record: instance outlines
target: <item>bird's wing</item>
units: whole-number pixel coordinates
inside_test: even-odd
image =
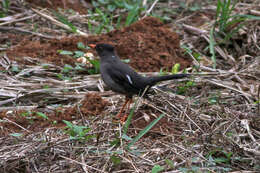
[[[142,89],[139,85],[140,83],[138,79],[140,76],[134,70],[130,68],[125,64],[121,63],[123,64],[116,64],[112,66],[109,66],[112,68],[106,69],[110,71],[109,72],[111,79],[113,79],[115,83],[117,83],[121,85],[125,90],[129,92],[135,93],[139,94],[137,93]]]

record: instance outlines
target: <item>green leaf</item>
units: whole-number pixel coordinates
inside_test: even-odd
[[[64,120],[63,121],[67,126],[64,128],[68,129],[64,132],[67,134],[69,134],[71,139],[85,141],[96,136],[93,135],[86,135],[86,133],[87,133],[92,129],[86,126],[81,126],[75,125],[68,121]]]
[[[104,13],[98,8],[96,8],[96,12],[100,15],[104,23],[108,23],[108,19],[105,13]]]
[[[66,17],[57,12],[53,11],[53,13],[57,18],[58,16],[58,20],[69,27],[70,27],[71,31],[74,33],[75,33],[77,32],[77,28],[70,22],[69,21]]]
[[[91,1],[93,6],[97,8],[99,5],[98,1],[97,3],[96,0],[93,0]]]
[[[178,63],[176,63],[172,68],[171,74],[172,73],[173,74],[177,74],[178,73],[180,68],[180,64]]]
[[[49,117],[45,114],[41,112],[36,112],[36,115],[40,117],[42,117],[42,118],[47,120],[48,118]]]
[[[73,52],[71,51],[62,50],[58,50],[57,52],[62,55],[73,55]]]
[[[164,170],[164,167],[163,167],[159,165],[155,165],[152,169],[152,173],[158,173]]]
[[[137,20],[137,16],[138,16],[139,9],[138,5],[135,5],[131,10],[131,12],[130,10],[126,19],[125,26],[128,26]]]
[[[61,120],[67,125],[68,128],[72,128],[73,126],[74,125],[70,122],[65,120]]]
[[[124,1],[119,0],[115,0],[113,1],[115,5],[119,8],[124,8]]]
[[[106,5],[108,2],[105,0],[98,0],[98,4],[99,3],[103,5]]]
[[[62,75],[64,74],[59,73],[58,75],[57,73],[57,77],[62,80],[66,80],[70,81],[71,79],[72,78]]]
[[[47,69],[49,68],[49,64],[42,64],[42,68]]]
[[[131,109],[128,117],[123,127],[123,134],[126,134],[130,124],[135,110],[137,105],[137,100],[136,100],[134,105]]]
[[[174,164],[172,160],[168,159],[165,160],[165,161],[168,166],[172,169],[174,169]]]
[[[165,116],[164,114],[161,114],[158,118],[153,121],[141,131],[140,131],[136,137],[128,144],[128,148],[129,148],[134,144],[144,135],[156,124],[159,120]]]
[[[94,66],[94,70],[91,72],[94,72],[90,74],[96,74],[100,72],[100,61],[98,60],[94,60],[88,59],[89,62]]]
[[[73,67],[71,65],[67,64],[65,64],[63,70],[62,68],[62,73],[67,73],[71,71],[72,69],[73,71]]]
[[[82,42],[78,42],[77,44],[77,48],[81,49],[85,49],[86,48],[84,44]]]
[[[74,69],[78,71],[86,71],[86,69],[80,65],[81,64],[76,63],[76,67]]]
[[[119,16],[117,19],[116,28],[119,29],[121,25],[121,20],[122,16]]]
[[[107,9],[111,12],[113,12],[116,8],[116,6],[112,4],[109,4],[107,7]]]
[[[130,61],[130,59],[123,59],[121,60],[125,63],[129,63]]]
[[[14,66],[14,64],[11,69],[12,72],[16,72],[16,73],[20,72],[20,70],[18,66]]]
[[[2,8],[5,14],[6,13],[7,13],[10,6],[10,1],[8,0],[2,0],[2,7],[4,8]]]
[[[72,56],[76,58],[83,57],[85,53],[82,51],[74,51],[74,56]]]
[[[25,112],[22,112],[20,115],[20,116],[27,117],[31,115],[31,112],[29,111]]]
[[[118,147],[120,144],[120,140],[121,139],[118,138],[114,139],[114,140],[110,142],[110,146],[114,146],[114,145]]]
[[[134,6],[129,4],[125,1],[123,1],[124,7],[125,8],[128,10],[132,10],[134,7],[135,9],[135,5],[137,8],[138,4],[135,4]]]
[[[12,133],[8,135],[15,137],[20,137],[24,135],[21,133]]]
[[[110,158],[114,165],[117,165],[121,163],[121,158],[117,156],[113,155],[110,157]]]

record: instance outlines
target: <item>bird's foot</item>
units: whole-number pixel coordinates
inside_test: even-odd
[[[125,114],[124,116],[120,118],[120,123],[123,124],[124,124],[128,117],[128,114]]]
[[[128,117],[128,114],[126,114],[122,116],[121,115],[117,115],[113,118],[113,122],[115,123],[119,123],[124,124]]]

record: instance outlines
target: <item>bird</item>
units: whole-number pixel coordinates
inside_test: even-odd
[[[97,44],[89,44],[88,46],[95,49],[100,59],[100,69],[101,77],[105,84],[113,91],[120,94],[125,95],[125,101],[122,107],[117,115],[121,122],[124,122],[128,116],[127,114],[122,117],[121,115],[126,106],[128,111],[134,95],[139,95],[143,94],[145,96],[148,92],[151,87],[162,81],[185,78],[189,76],[189,74],[176,74],[160,76],[152,76],[146,77],[138,73],[132,68],[127,64],[121,61],[113,45],[105,43],[99,43]]]

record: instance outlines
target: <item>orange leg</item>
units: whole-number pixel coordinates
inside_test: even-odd
[[[127,104],[131,99],[130,99],[126,97],[125,102],[120,110],[121,111],[117,114],[117,118],[120,119],[121,117],[121,115]]]
[[[131,102],[132,104],[132,100],[133,99],[129,98],[127,106],[127,110],[125,114],[120,120],[121,123],[124,123],[128,117],[128,113],[130,108]]]

